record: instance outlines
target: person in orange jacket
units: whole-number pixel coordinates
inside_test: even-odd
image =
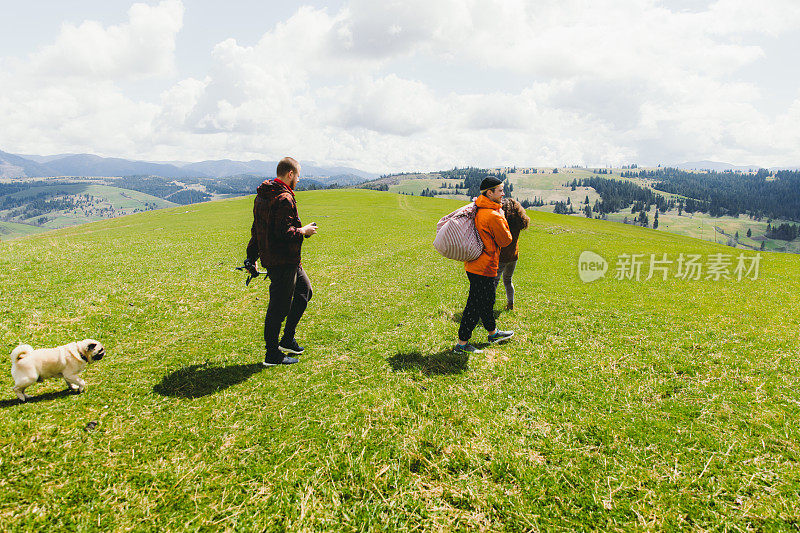
[[[497,329],[494,314],[494,307],[496,291],[495,279],[498,271],[500,249],[512,243],[512,236],[502,210],[501,203],[504,193],[504,183],[495,177],[489,176],[483,180],[480,187],[482,193],[476,200],[478,211],[475,218],[475,225],[484,246],[483,252],[477,259],[465,263],[465,268],[470,285],[469,294],[461,320],[458,335],[458,341],[453,350],[458,352],[481,353],[481,351],[470,344],[469,340],[474,329],[480,320],[488,333],[488,341],[493,344],[513,337],[514,331],[502,331]]]

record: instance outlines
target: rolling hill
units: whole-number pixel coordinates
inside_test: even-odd
[[[430,246],[436,221],[460,202],[356,190],[298,192],[301,218],[318,224],[321,232],[304,243],[303,260],[315,293],[297,334],[306,351],[299,365],[262,370],[262,324],[268,298],[266,282],[256,279],[248,288],[233,267],[241,263],[251,224],[252,197],[175,207],[65,229],[0,243],[0,344],[7,353],[21,341],[41,348],[92,336],[104,342],[109,355],[83,372],[88,392],[77,396],[63,393],[64,384],[51,380],[28,389],[35,401],[19,405],[7,373],[0,408],[2,438],[0,521],[7,530],[392,530],[792,530],[800,520],[799,340],[797,255],[749,252],[628,225],[536,212],[521,238],[515,311],[498,313],[500,326],[517,331],[514,340],[468,358],[451,352],[468,287],[462,265],[439,257]],[[579,257],[588,250],[609,262],[606,276],[587,284],[579,278]],[[691,255],[705,266],[699,279],[678,276]],[[749,266],[760,256],[758,273],[736,275],[740,255]],[[638,279],[629,268],[632,259],[642,261]]]

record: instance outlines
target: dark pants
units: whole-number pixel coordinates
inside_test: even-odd
[[[270,297],[264,325],[264,336],[267,354],[275,354],[278,350],[279,338],[282,322],[286,320],[282,339],[289,341],[294,339],[296,328],[305,310],[313,292],[308,278],[302,266],[298,265],[267,266],[267,272],[270,279],[269,293]]]
[[[468,299],[461,320],[458,336],[461,341],[468,341],[474,329],[480,320],[487,331],[491,332],[497,328],[494,316],[494,308],[496,289],[495,278],[483,276],[468,272],[467,273],[470,284]]]

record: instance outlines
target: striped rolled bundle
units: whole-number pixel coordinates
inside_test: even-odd
[[[437,233],[433,244],[435,249],[444,257],[458,261],[467,262],[477,259],[483,251],[483,245],[475,226],[475,216],[478,209],[476,204],[472,202],[442,217],[437,224]]]

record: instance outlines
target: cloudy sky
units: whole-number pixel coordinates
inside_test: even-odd
[[[302,161],[353,166],[367,171],[433,170],[467,165],[516,166],[671,164],[702,159],[765,166],[800,166],[800,3],[796,0],[343,0],[339,1],[187,0],[27,0],[2,0],[4,17],[0,18],[0,150],[21,154],[85,153],[148,160],[271,159],[292,155]]]

